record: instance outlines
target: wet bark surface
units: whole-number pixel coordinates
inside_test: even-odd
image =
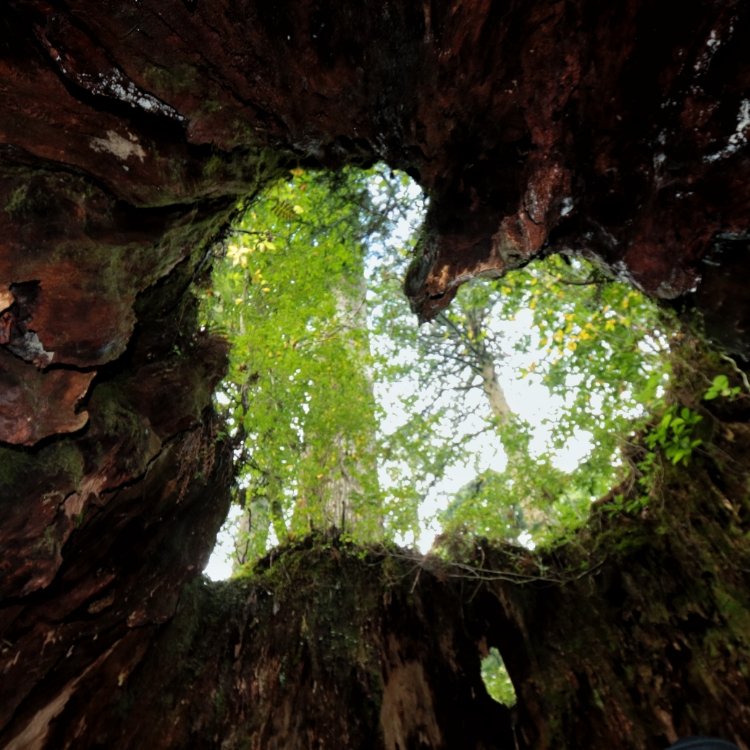
[[[738,2],[383,3],[282,2],[11,0],[0,9],[0,668],[0,745],[14,748],[103,747],[510,747],[513,726],[519,747],[660,747],[677,733],[714,731],[740,741],[749,736],[746,680],[745,481],[740,454],[730,479],[700,475],[701,500],[674,485],[674,520],[632,520],[638,545],[612,555],[579,581],[467,584],[442,571],[413,567],[386,576],[384,557],[366,562],[345,552],[313,579],[298,571],[287,580],[320,606],[302,605],[279,582],[207,587],[197,578],[227,506],[231,464],[210,411],[210,391],[224,369],[221,340],[199,329],[190,288],[208,270],[210,243],[220,236],[237,203],[289,168],[385,161],[412,174],[431,195],[431,210],[405,287],[420,315],[430,317],[449,302],[458,285],[474,275],[496,275],[554,250],[584,254],[661,300],[702,312],[709,333],[730,351],[749,352],[748,266],[750,11]],[[500,647],[521,694],[514,716],[490,704],[479,683],[477,649],[488,643]],[[343,586],[345,606],[329,609],[334,587]],[[494,570],[510,561],[486,552]]]

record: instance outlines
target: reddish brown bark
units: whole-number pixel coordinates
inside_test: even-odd
[[[430,571],[354,595],[338,613],[342,625],[370,613],[375,626],[361,636],[366,654],[352,674],[308,645],[292,681],[261,692],[306,622],[291,615],[278,633],[261,591],[238,587],[227,599],[195,582],[227,504],[231,458],[217,445],[208,394],[223,370],[223,345],[198,330],[188,288],[206,270],[208,244],[218,236],[238,199],[293,166],[368,163],[381,158],[417,177],[433,199],[420,251],[406,289],[427,318],[450,300],[458,284],[475,274],[497,274],[546,252],[568,250],[590,256],[656,297],[701,310],[711,333],[728,348],[747,354],[749,9],[741,2],[367,3],[10,0],[0,9],[0,744],[11,747],[508,747],[506,714],[495,716],[478,684],[476,644],[498,643],[522,692],[516,725],[519,747],[659,747],[673,732],[725,730],[741,741],[748,728],[742,661],[748,650],[714,581],[726,579],[741,614],[747,605],[743,565],[720,566],[730,552],[739,562],[746,516],[743,482],[735,482],[724,500],[689,506],[707,526],[681,536],[691,520],[677,512],[678,538],[688,543],[661,546],[647,525],[638,555],[612,558],[596,575],[556,588],[490,586],[491,593],[446,585]],[[679,587],[687,592],[663,620],[654,620]],[[204,713],[205,704],[226,687],[228,705]],[[709,683],[701,659],[720,665],[721,680]],[[181,659],[197,643],[207,667]],[[650,609],[636,601],[647,590],[663,607]],[[355,593],[368,590],[351,560]],[[202,627],[182,637],[192,610]],[[588,645],[611,637],[616,646],[592,652]],[[698,576],[692,549],[702,549],[707,557]],[[339,572],[326,569],[326,586],[338,586]],[[678,696],[686,683],[692,707]]]

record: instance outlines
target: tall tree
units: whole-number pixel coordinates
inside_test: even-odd
[[[244,511],[241,558],[256,560],[266,551],[270,526],[279,542],[294,534],[335,527],[362,540],[378,537],[378,513],[366,507],[377,508],[379,495],[375,451],[377,423],[372,389],[364,275],[365,243],[371,230],[363,214],[368,193],[364,175],[351,171],[334,176],[296,170],[251,204],[233,227],[217,265],[205,307],[208,324],[224,332],[232,343],[230,368],[218,395],[220,409],[226,413],[238,468],[236,496]]]
[[[436,473],[476,452],[476,438],[501,443],[504,455],[484,460],[485,468],[460,492],[442,521],[450,526],[479,529],[490,537],[514,539],[530,530],[535,541],[548,540],[586,518],[591,501],[605,493],[624,471],[619,452],[635,421],[653,408],[667,384],[670,367],[669,329],[675,324],[644,297],[581,259],[550,258],[534,267],[513,273],[500,281],[473,285],[460,290],[450,309],[439,313],[431,324],[416,327],[397,296],[379,308],[378,328],[392,334],[382,339],[391,359],[406,344],[416,353],[413,363],[404,363],[400,373],[410,372],[421,399],[408,394],[402,400],[405,407],[417,409],[396,439],[413,475],[425,470]],[[541,417],[541,427],[547,435],[541,450],[533,427],[512,410],[501,382],[519,378],[525,379],[527,402],[543,398],[550,413]],[[555,467],[555,454],[574,441],[588,443],[578,470],[563,471]],[[417,435],[430,446],[442,440],[442,450],[436,447],[429,458],[410,449]],[[382,275],[382,289],[393,288],[394,272],[388,268]],[[466,414],[483,415],[468,428]],[[434,430],[435,424],[446,424],[443,430]]]

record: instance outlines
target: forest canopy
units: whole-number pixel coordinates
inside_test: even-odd
[[[627,437],[658,415],[668,423],[652,447],[668,447],[667,460],[687,464],[700,441],[692,435],[698,415],[671,413],[664,399],[669,380],[675,320],[630,286],[619,282],[578,254],[555,255],[494,280],[478,280],[461,288],[450,308],[420,327],[399,288],[418,240],[427,200],[407,176],[381,166],[325,173],[296,169],[242,209],[227,238],[216,248],[212,288],[203,295],[205,325],[224,334],[232,344],[229,371],[215,396],[236,461],[234,530],[236,569],[258,560],[275,542],[331,526],[360,543],[388,540],[429,547],[438,534],[437,549],[453,535],[465,534],[533,546],[558,541],[585,521],[592,502],[630,475],[642,485],[635,504],[647,503],[652,470],[627,459]]]

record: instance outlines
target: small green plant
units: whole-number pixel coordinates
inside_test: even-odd
[[[695,427],[702,421],[702,416],[685,406],[674,405],[669,407],[658,424],[650,433],[645,436],[645,442],[648,448],[652,450],[661,449],[666,457],[674,465],[682,464],[688,465],[694,449],[703,443],[700,438],[695,437]]]
[[[626,513],[632,515],[638,514],[647,507],[650,499],[648,495],[643,494],[632,496],[626,496],[621,493],[617,493],[614,497],[611,502],[604,506],[604,511],[611,515],[618,515],[622,513]],[[639,483],[647,490],[654,470],[653,465],[653,458],[654,454],[649,454],[652,460],[647,459],[638,466],[644,474]]]
[[[715,399],[720,396],[726,398],[735,398],[740,392],[740,387],[736,386],[730,386],[727,375],[720,374],[713,378],[712,384],[704,394],[703,399],[708,401]]]

